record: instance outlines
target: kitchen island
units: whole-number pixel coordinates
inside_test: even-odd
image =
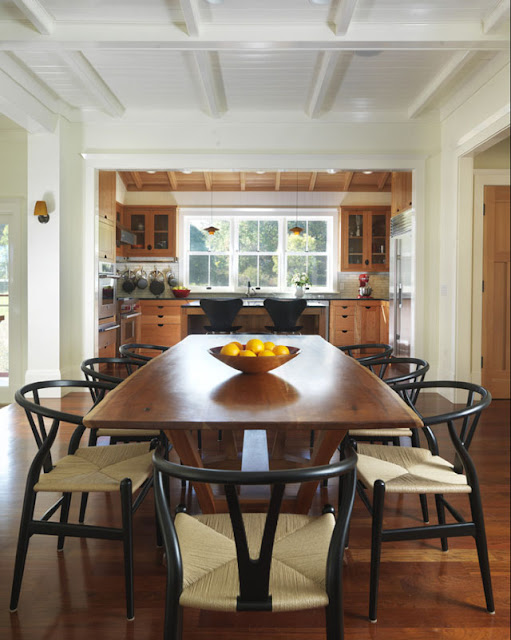
[[[244,298],[242,307],[236,317],[236,323],[242,325],[241,333],[266,333],[265,327],[274,324],[264,306],[264,298]],[[328,340],[328,312],[329,304],[327,300],[313,300],[307,300],[308,305],[299,319],[299,324],[303,327],[301,334],[318,335]],[[205,334],[204,327],[208,322],[198,300],[191,300],[181,307],[181,339],[191,334]]]

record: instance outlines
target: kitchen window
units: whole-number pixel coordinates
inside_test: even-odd
[[[308,272],[314,291],[332,291],[333,273],[333,215],[303,215],[297,220],[296,215],[267,215],[247,216],[240,213],[231,215],[209,216],[183,215],[184,249],[182,276],[183,282],[197,290],[234,291],[246,292],[248,282],[263,293],[291,291],[295,288],[290,281],[295,272]],[[288,232],[297,224],[304,229],[298,237]],[[219,229],[214,235],[209,235],[204,229],[212,225]]]

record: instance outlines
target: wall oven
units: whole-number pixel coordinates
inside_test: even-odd
[[[118,310],[120,326],[120,345],[131,343],[140,343],[141,325],[141,314],[139,301],[132,298],[123,298],[119,300],[118,306]]]
[[[99,320],[114,316],[116,312],[116,294],[117,280],[120,276],[115,274],[115,264],[111,262],[99,261],[99,276],[98,299],[98,316]]]

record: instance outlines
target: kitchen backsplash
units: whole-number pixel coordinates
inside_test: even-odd
[[[356,298],[358,294],[359,285],[359,273],[343,272],[338,272],[338,288],[339,292],[343,297],[350,298]],[[377,298],[387,299],[389,295],[389,277],[388,273],[369,273],[369,281],[368,285],[372,288],[372,297]]]

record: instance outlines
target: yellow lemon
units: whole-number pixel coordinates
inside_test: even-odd
[[[265,350],[268,350],[273,351],[274,347],[275,349],[275,345],[273,342],[269,341],[267,342],[265,342],[264,345]]]
[[[259,339],[257,339],[253,338],[248,341],[245,348],[248,350],[252,351],[256,354],[257,354],[264,350],[264,343]]]
[[[275,357],[275,353],[272,351],[268,349],[262,350],[264,351],[259,352],[258,356],[261,357],[271,356]]]
[[[237,345],[240,351],[244,349],[244,347],[240,342],[236,341],[235,341],[230,344],[234,344]]]
[[[222,355],[235,356],[239,355],[240,351],[240,350],[237,344],[233,342],[232,342],[223,346],[220,352]]]
[[[256,357],[256,355],[253,351],[245,349],[245,350],[240,351],[238,355],[241,357],[241,356],[246,357]]]
[[[277,345],[274,349],[273,351],[274,355],[287,355],[290,353],[288,347],[284,345]]]

